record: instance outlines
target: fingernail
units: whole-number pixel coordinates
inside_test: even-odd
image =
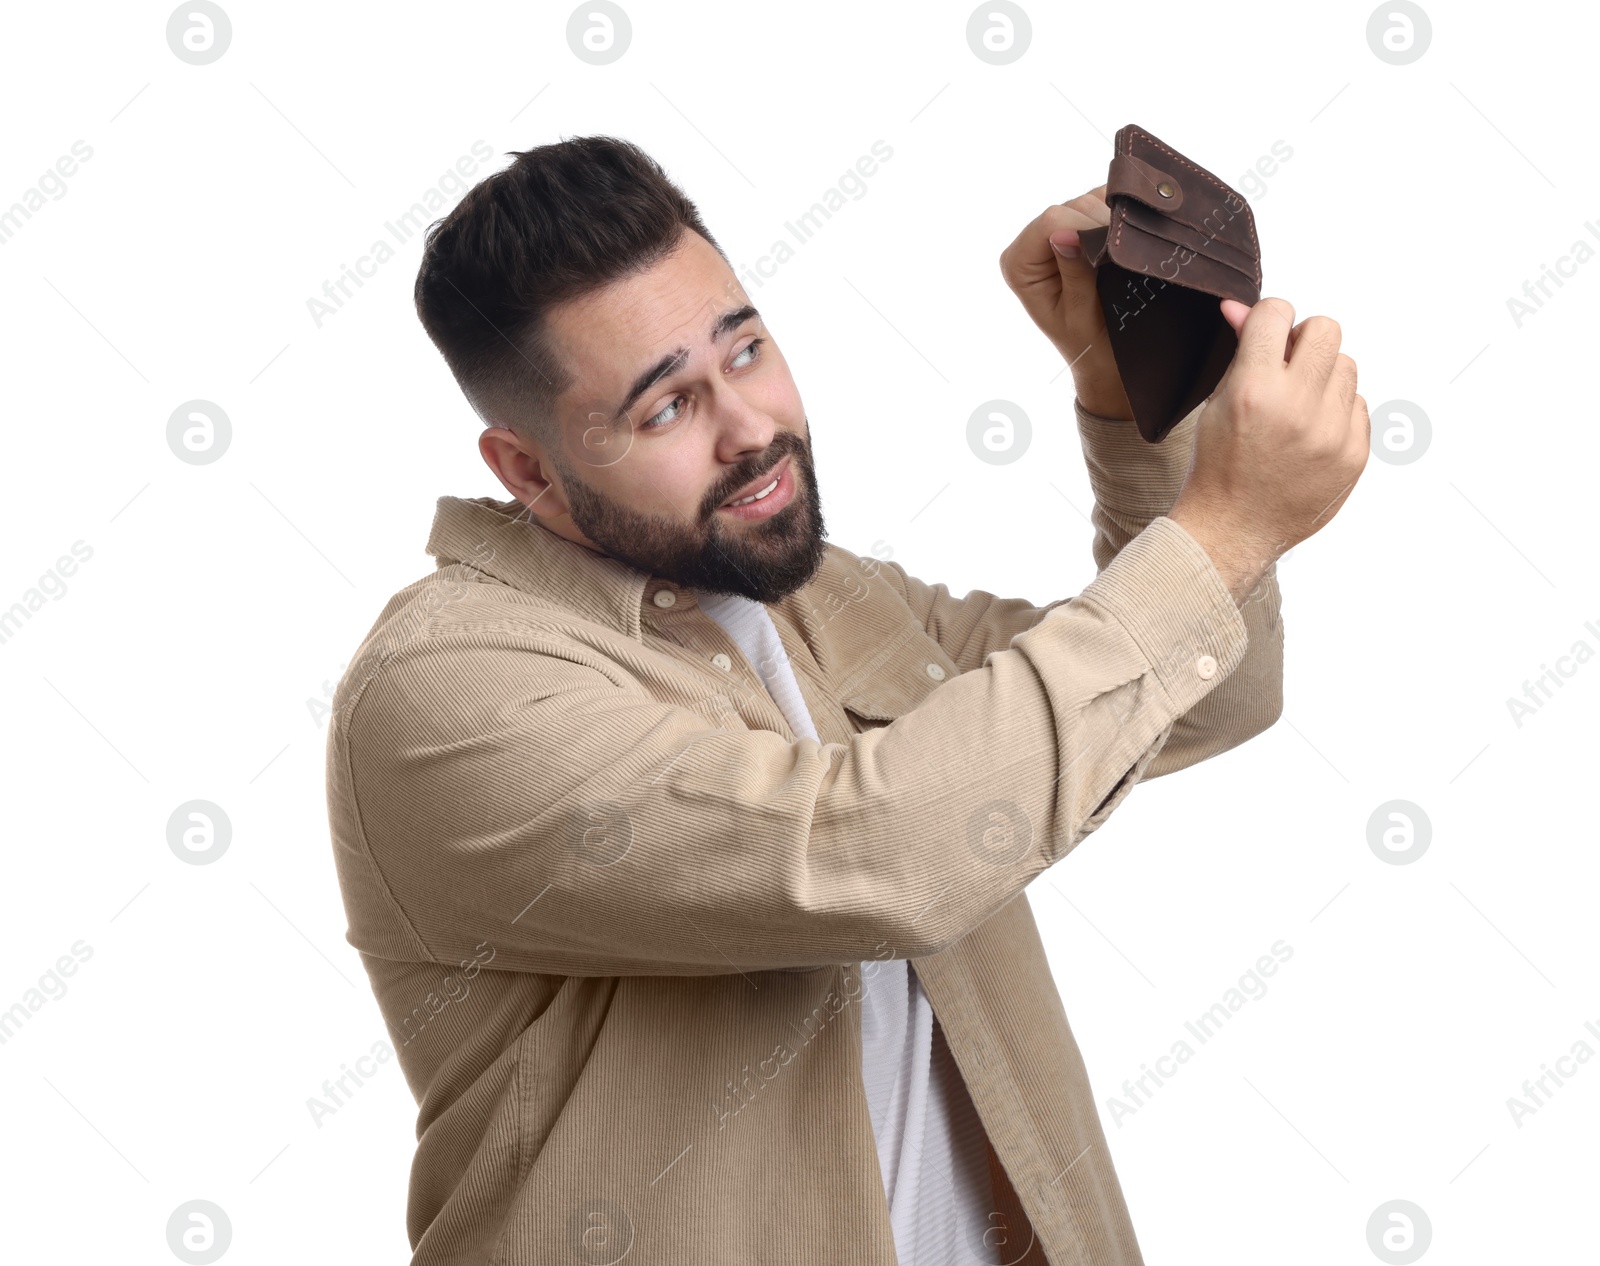
[[[1074,259],[1081,257],[1081,250],[1076,233],[1072,232],[1068,238],[1061,242],[1056,241],[1053,236],[1050,240],[1051,246],[1056,253],[1063,258]]]

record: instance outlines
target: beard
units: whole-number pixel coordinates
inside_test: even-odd
[[[573,523],[605,554],[636,569],[691,590],[738,595],[762,603],[776,603],[811,580],[826,556],[825,529],[813,464],[807,422],[807,437],[780,428],[768,449],[715,491],[696,508],[694,520],[640,513],[604,496],[560,463],[564,491]],[[778,463],[788,453],[795,492],[789,504],[768,518],[754,521],[722,520],[717,508],[726,497]]]

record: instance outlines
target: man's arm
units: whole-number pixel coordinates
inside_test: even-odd
[[[1173,505],[1184,481],[1194,443],[1198,409],[1173,428],[1160,444],[1151,445],[1137,436],[1135,425],[1089,413],[1077,399],[1073,400],[1080,440],[1095,500],[1091,521],[1095,534],[1092,549],[1098,572],[1102,570],[1142,528]],[[1065,597],[1037,607],[1023,599],[1006,599],[976,588],[958,598],[943,584],[930,584],[908,574],[902,565],[887,559],[885,565],[895,573],[907,602],[928,631],[964,671],[981,664],[987,654],[1008,645],[1012,637],[1036,624],[1045,614],[1066,601]]]
[[[412,640],[341,686],[328,742],[328,801],[342,885],[358,897],[350,940],[368,953],[453,964],[494,945],[497,969],[580,975],[707,975],[936,953],[977,927],[1105,820],[1167,742],[1174,722],[1221,683],[1247,652],[1245,623],[1205,552],[1179,525],[1163,518],[1139,535],[1088,586],[973,670],[948,680],[911,711],[839,744],[718,726],[688,701],[653,698],[629,666],[580,633],[447,610]]]
[[[1206,405],[1197,406],[1158,445],[1146,442],[1132,422],[1092,414],[1075,400],[1075,413],[1094,498],[1091,519],[1095,530],[1093,553],[1100,571],[1155,518],[1171,510],[1188,474],[1198,419]],[[1238,605],[1248,632],[1248,651],[1226,681],[1175,721],[1173,733],[1144,775],[1145,780],[1180,770],[1239,745],[1273,725],[1282,713],[1283,635],[1280,592],[1274,563],[1253,591]]]
[[[1090,518],[1094,529],[1093,554],[1099,573],[1156,518],[1171,510],[1188,472],[1201,405],[1154,445],[1140,437],[1133,422],[1092,414],[1075,399],[1074,409],[1094,500]],[[1283,648],[1279,590],[1274,566],[1240,608],[1249,636],[1247,652],[1230,677],[1174,723],[1173,733],[1143,776],[1148,779],[1178,770],[1234,747],[1270,727],[1280,715]],[[925,583],[891,560],[886,562],[917,618],[965,672],[1069,599],[1062,599],[1040,606],[975,589],[956,598],[945,585]]]

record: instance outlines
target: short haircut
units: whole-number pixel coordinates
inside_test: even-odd
[[[558,450],[555,402],[573,384],[573,372],[562,362],[548,333],[548,314],[554,306],[653,266],[676,248],[688,228],[728,258],[702,222],[697,209],[654,159],[630,142],[606,134],[573,138],[515,153],[513,164],[476,184],[449,214],[429,226],[413,294],[418,316],[470,404],[487,425],[504,426]]]

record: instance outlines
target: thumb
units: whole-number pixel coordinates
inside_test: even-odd
[[[1245,321],[1251,310],[1249,306],[1239,301],[1231,299],[1224,299],[1220,301],[1221,313],[1237,334],[1241,332]]]
[[[1058,267],[1064,283],[1080,284],[1086,272],[1092,272],[1083,259],[1079,230],[1067,228],[1051,233],[1048,239],[1056,258]]]
[[[1079,233],[1074,229],[1063,229],[1052,233],[1049,238],[1050,243],[1058,257],[1065,259],[1077,259],[1081,257],[1081,249]]]
[[[1048,239],[1054,255],[1063,290],[1069,304],[1076,307],[1086,304],[1096,290],[1096,271],[1083,255],[1079,230],[1068,228],[1051,233]]]

